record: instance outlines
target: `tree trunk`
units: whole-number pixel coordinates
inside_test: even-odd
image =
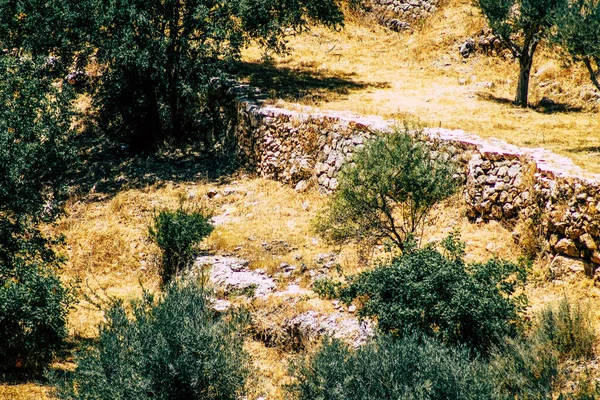
[[[514,104],[521,107],[528,108],[528,95],[530,75],[533,58],[527,54],[523,53],[519,59],[520,69],[517,90]]]
[[[519,58],[520,70],[516,96],[514,103],[515,105],[526,108],[528,107],[528,96],[530,76],[534,53],[538,43],[533,37],[528,37],[525,41],[522,51]]]
[[[584,57],[583,61],[589,73],[591,81],[598,90],[600,90],[600,83],[598,80],[598,76],[600,76],[600,67],[598,72],[594,70],[591,59],[588,57]]]
[[[180,12],[181,5],[180,1],[175,1],[171,9],[169,25],[169,46],[167,50],[167,76],[168,82],[167,86],[171,121],[172,137],[177,141],[182,139],[181,124],[179,112],[179,99],[177,86],[179,77],[178,75],[179,61],[179,34]]]
[[[164,139],[157,96],[154,82],[149,79],[146,85],[148,107],[147,111],[148,119],[147,127],[148,131],[149,141],[145,146],[147,150],[159,146]]]

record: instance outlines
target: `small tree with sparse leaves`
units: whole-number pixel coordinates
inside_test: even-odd
[[[339,177],[339,187],[330,199],[328,207],[321,213],[316,222],[316,231],[334,244],[344,244],[351,241],[366,241],[378,243],[390,241],[401,249],[411,237],[420,235],[433,207],[438,203],[456,192],[461,182],[453,163],[432,157],[432,151],[424,141],[420,130],[412,130],[407,126],[391,134],[380,137],[368,143],[364,149],[356,153],[351,163],[342,170]]]

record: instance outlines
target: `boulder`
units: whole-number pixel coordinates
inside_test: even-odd
[[[577,257],[581,254],[573,241],[569,239],[563,238],[558,241],[554,248],[555,252],[561,254],[573,257]]]
[[[594,272],[594,268],[593,265],[580,259],[573,258],[560,255],[556,255],[550,265],[550,269],[554,272],[555,277],[559,277],[563,275],[580,274],[584,274],[588,276],[592,276]]]

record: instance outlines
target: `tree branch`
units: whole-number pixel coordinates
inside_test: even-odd
[[[590,58],[586,55],[583,59],[583,61],[590,75],[590,78],[595,87],[599,90],[600,90],[600,83],[598,80],[598,76],[600,73],[600,71],[596,72],[593,68]]]

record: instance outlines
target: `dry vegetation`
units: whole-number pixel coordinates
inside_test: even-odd
[[[532,147],[543,147],[572,158],[577,164],[594,172],[600,172],[600,125],[597,102],[590,102],[588,95],[592,87],[584,67],[568,63],[555,49],[542,45],[535,56],[530,87],[530,104],[535,105],[545,96],[570,111],[545,113],[543,108],[523,110],[512,106],[518,71],[518,62],[479,55],[464,60],[458,52],[458,45],[485,26],[485,20],[469,0],[445,1],[441,9],[412,33],[395,33],[360,16],[350,16],[343,31],[336,32],[323,28],[315,28],[310,32],[290,39],[290,53],[284,57],[273,56],[272,65],[283,72],[281,77],[255,74],[250,77],[251,82],[272,85],[271,93],[274,99],[285,98],[275,103],[291,107],[295,102],[325,110],[349,111],[360,114],[378,114],[387,118],[419,120],[429,126],[464,130],[485,137],[496,137],[517,145]],[[244,54],[249,63],[259,63],[263,56],[259,49],[253,47]],[[305,87],[301,90],[285,87],[299,83]],[[299,82],[294,82],[290,70],[300,75]],[[493,83],[490,90],[477,83]]]
[[[429,125],[463,129],[486,137],[495,136],[519,145],[542,146],[572,157],[578,164],[600,173],[600,129],[597,112],[579,95],[588,78],[578,66],[564,65],[552,51],[543,47],[535,61],[530,102],[535,103],[544,96],[582,110],[551,114],[514,108],[504,100],[512,98],[517,72],[514,62],[480,56],[464,60],[457,52],[458,43],[484,26],[484,21],[468,0],[458,0],[448,4],[412,34],[396,34],[356,16],[350,16],[343,31],[335,32],[319,28],[290,40],[291,53],[284,57],[275,57],[266,79],[271,79],[271,93],[279,103],[292,107],[310,106],[404,119],[418,119]],[[204,252],[235,255],[249,260],[252,268],[263,268],[270,272],[283,262],[292,264],[305,263],[308,269],[315,268],[314,259],[318,253],[333,251],[311,231],[311,221],[325,202],[325,197],[313,191],[299,193],[278,183],[248,176],[239,175],[215,181],[206,180],[160,183],[136,189],[127,189],[103,198],[76,197],[68,204],[66,216],[48,230],[66,237],[61,251],[69,259],[62,273],[66,280],[79,280],[82,294],[98,299],[108,296],[126,299],[138,298],[143,287],[152,291],[158,289],[157,250],[147,238],[147,227],[156,209],[177,207],[181,203],[209,208],[219,221],[216,230],[202,246]],[[467,259],[472,262],[497,257],[515,260],[523,251],[514,243],[510,229],[498,223],[473,224],[466,219],[461,200],[457,195],[435,211],[434,224],[425,230],[424,241],[439,240],[455,228],[459,228],[467,245]],[[288,380],[287,365],[293,354],[257,341],[248,341],[247,348],[254,358],[257,370],[249,383],[249,398],[285,399],[283,386]],[[578,276],[559,282],[549,282],[544,278],[545,260],[537,260],[528,293],[533,310],[565,295],[590,302],[596,325],[600,317],[600,291],[593,280]],[[310,309],[332,312],[331,303],[306,295],[292,303],[280,298],[246,305],[264,316],[263,324],[271,324]],[[83,338],[94,338],[103,314],[91,303],[83,298],[70,315],[70,336],[75,343]],[[0,399],[51,399],[47,385],[17,384],[0,384]],[[356,249],[343,249],[339,260],[345,274],[355,273],[369,267],[357,255]],[[251,82],[260,84],[261,66],[249,65]],[[262,57],[258,49],[249,49],[244,56],[248,62],[255,63]],[[493,88],[483,92],[473,83],[494,82]],[[222,194],[210,199],[205,194],[214,187]],[[61,368],[69,367],[69,357],[58,361]],[[557,84],[540,87],[547,80]],[[301,279],[301,285],[307,287],[308,279]],[[279,281],[281,289],[290,282]]]

